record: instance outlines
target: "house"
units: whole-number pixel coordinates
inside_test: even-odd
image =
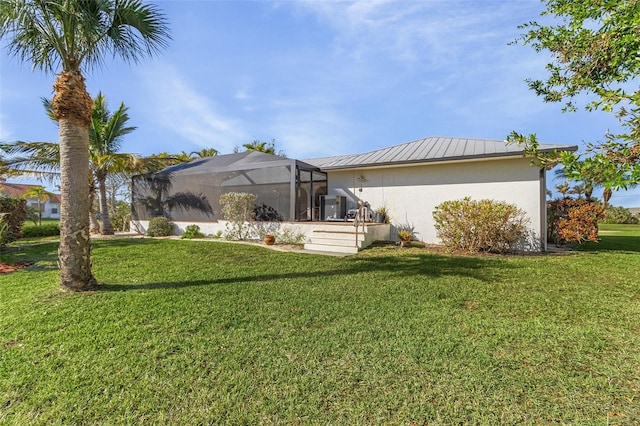
[[[528,251],[546,250],[546,171],[532,166],[529,158],[523,157],[523,147],[497,140],[439,137],[430,137],[366,153],[309,159],[302,162],[261,153],[243,153],[212,157],[174,167],[171,179],[174,189],[194,189],[205,195],[210,202],[216,203],[220,193],[230,190],[255,193],[260,202],[279,211],[288,211],[286,218],[305,232],[309,241],[320,240],[319,233],[328,233],[331,228],[328,223],[346,222],[358,208],[358,201],[366,201],[372,208],[387,207],[392,225],[375,230],[375,239],[395,239],[394,228],[405,225],[413,227],[419,239],[427,243],[439,243],[432,214],[436,206],[445,201],[470,197],[474,199],[491,199],[516,204],[529,218],[529,233],[521,248]],[[181,217],[173,218],[180,229],[197,221],[207,230],[217,228],[212,224],[220,221],[214,210],[212,219],[180,211]],[[539,148],[544,152],[577,150],[577,146],[541,144]],[[280,168],[278,178],[267,178],[274,174],[266,171],[269,163]],[[135,219],[147,221],[150,216],[134,214]],[[136,205],[136,181],[134,177],[134,208]],[[187,169],[190,176],[187,181],[183,176]],[[347,233],[347,227],[334,232]],[[137,223],[143,230],[147,223]],[[289,201],[283,205],[283,196]]]
[[[42,201],[39,202],[37,198],[26,198],[26,206],[37,210],[39,205],[42,212],[42,219],[60,219],[60,195],[55,193],[53,199]],[[10,183],[2,181],[0,184],[0,193],[3,193],[10,197],[17,198],[23,198],[24,194],[28,192],[31,188],[42,187],[42,185],[34,185],[14,183]]]

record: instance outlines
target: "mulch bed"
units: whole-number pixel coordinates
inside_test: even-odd
[[[12,264],[0,263],[0,274],[13,272],[20,269],[30,266],[33,262],[19,262]]]

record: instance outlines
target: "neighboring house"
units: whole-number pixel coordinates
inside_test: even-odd
[[[23,198],[23,195],[32,188],[43,186],[41,185],[35,185],[12,183],[4,182],[0,182],[0,191],[10,197],[19,198]],[[54,198],[51,200],[41,201],[40,206],[42,210],[42,219],[60,219],[60,194],[54,194]],[[28,198],[26,201],[26,205],[37,210],[38,206],[38,200],[35,198]]]
[[[171,181],[175,191],[189,189],[201,193],[215,205],[221,192],[240,191],[257,194],[258,201],[281,212],[283,217],[307,232],[310,240],[312,232],[325,232],[327,227],[318,231],[318,223],[336,222],[351,218],[359,200],[368,202],[372,209],[387,207],[391,220],[385,235],[377,234],[376,239],[396,239],[394,228],[404,225],[413,226],[418,238],[427,243],[439,243],[432,215],[435,207],[445,201],[465,198],[497,200],[515,204],[526,213],[529,220],[529,233],[521,248],[530,251],[546,250],[546,171],[532,166],[530,159],[523,157],[523,147],[505,141],[440,137],[431,137],[367,153],[310,159],[301,162],[260,153],[244,153],[225,155],[198,160],[179,166],[174,166]],[[210,233],[221,229],[214,224],[220,218],[216,204],[212,219],[177,211],[175,222],[179,229],[197,222]],[[578,146],[541,144],[540,151],[576,151]],[[144,230],[150,215],[134,215],[136,228]],[[134,177],[134,211],[142,212],[141,206],[136,206],[136,199],[146,195],[137,193]]]

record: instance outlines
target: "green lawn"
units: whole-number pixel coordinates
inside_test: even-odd
[[[103,284],[101,291],[88,294],[61,294],[57,285],[56,242],[32,240],[13,245],[3,260],[36,262],[25,270],[0,276],[0,424],[339,424],[570,424],[575,425],[636,424],[640,423],[640,226],[604,227],[602,242],[568,254],[521,256],[446,256],[416,248],[378,247],[347,258],[277,252],[260,247],[219,242],[153,239],[114,239],[94,241],[94,273]]]

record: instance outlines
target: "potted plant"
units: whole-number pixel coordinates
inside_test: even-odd
[[[412,226],[406,225],[402,225],[398,227],[397,234],[397,235],[400,240],[402,248],[403,247],[414,238],[415,234],[415,232]]]
[[[376,223],[388,223],[388,208],[384,205],[374,210],[374,215],[375,213],[374,219]]]

